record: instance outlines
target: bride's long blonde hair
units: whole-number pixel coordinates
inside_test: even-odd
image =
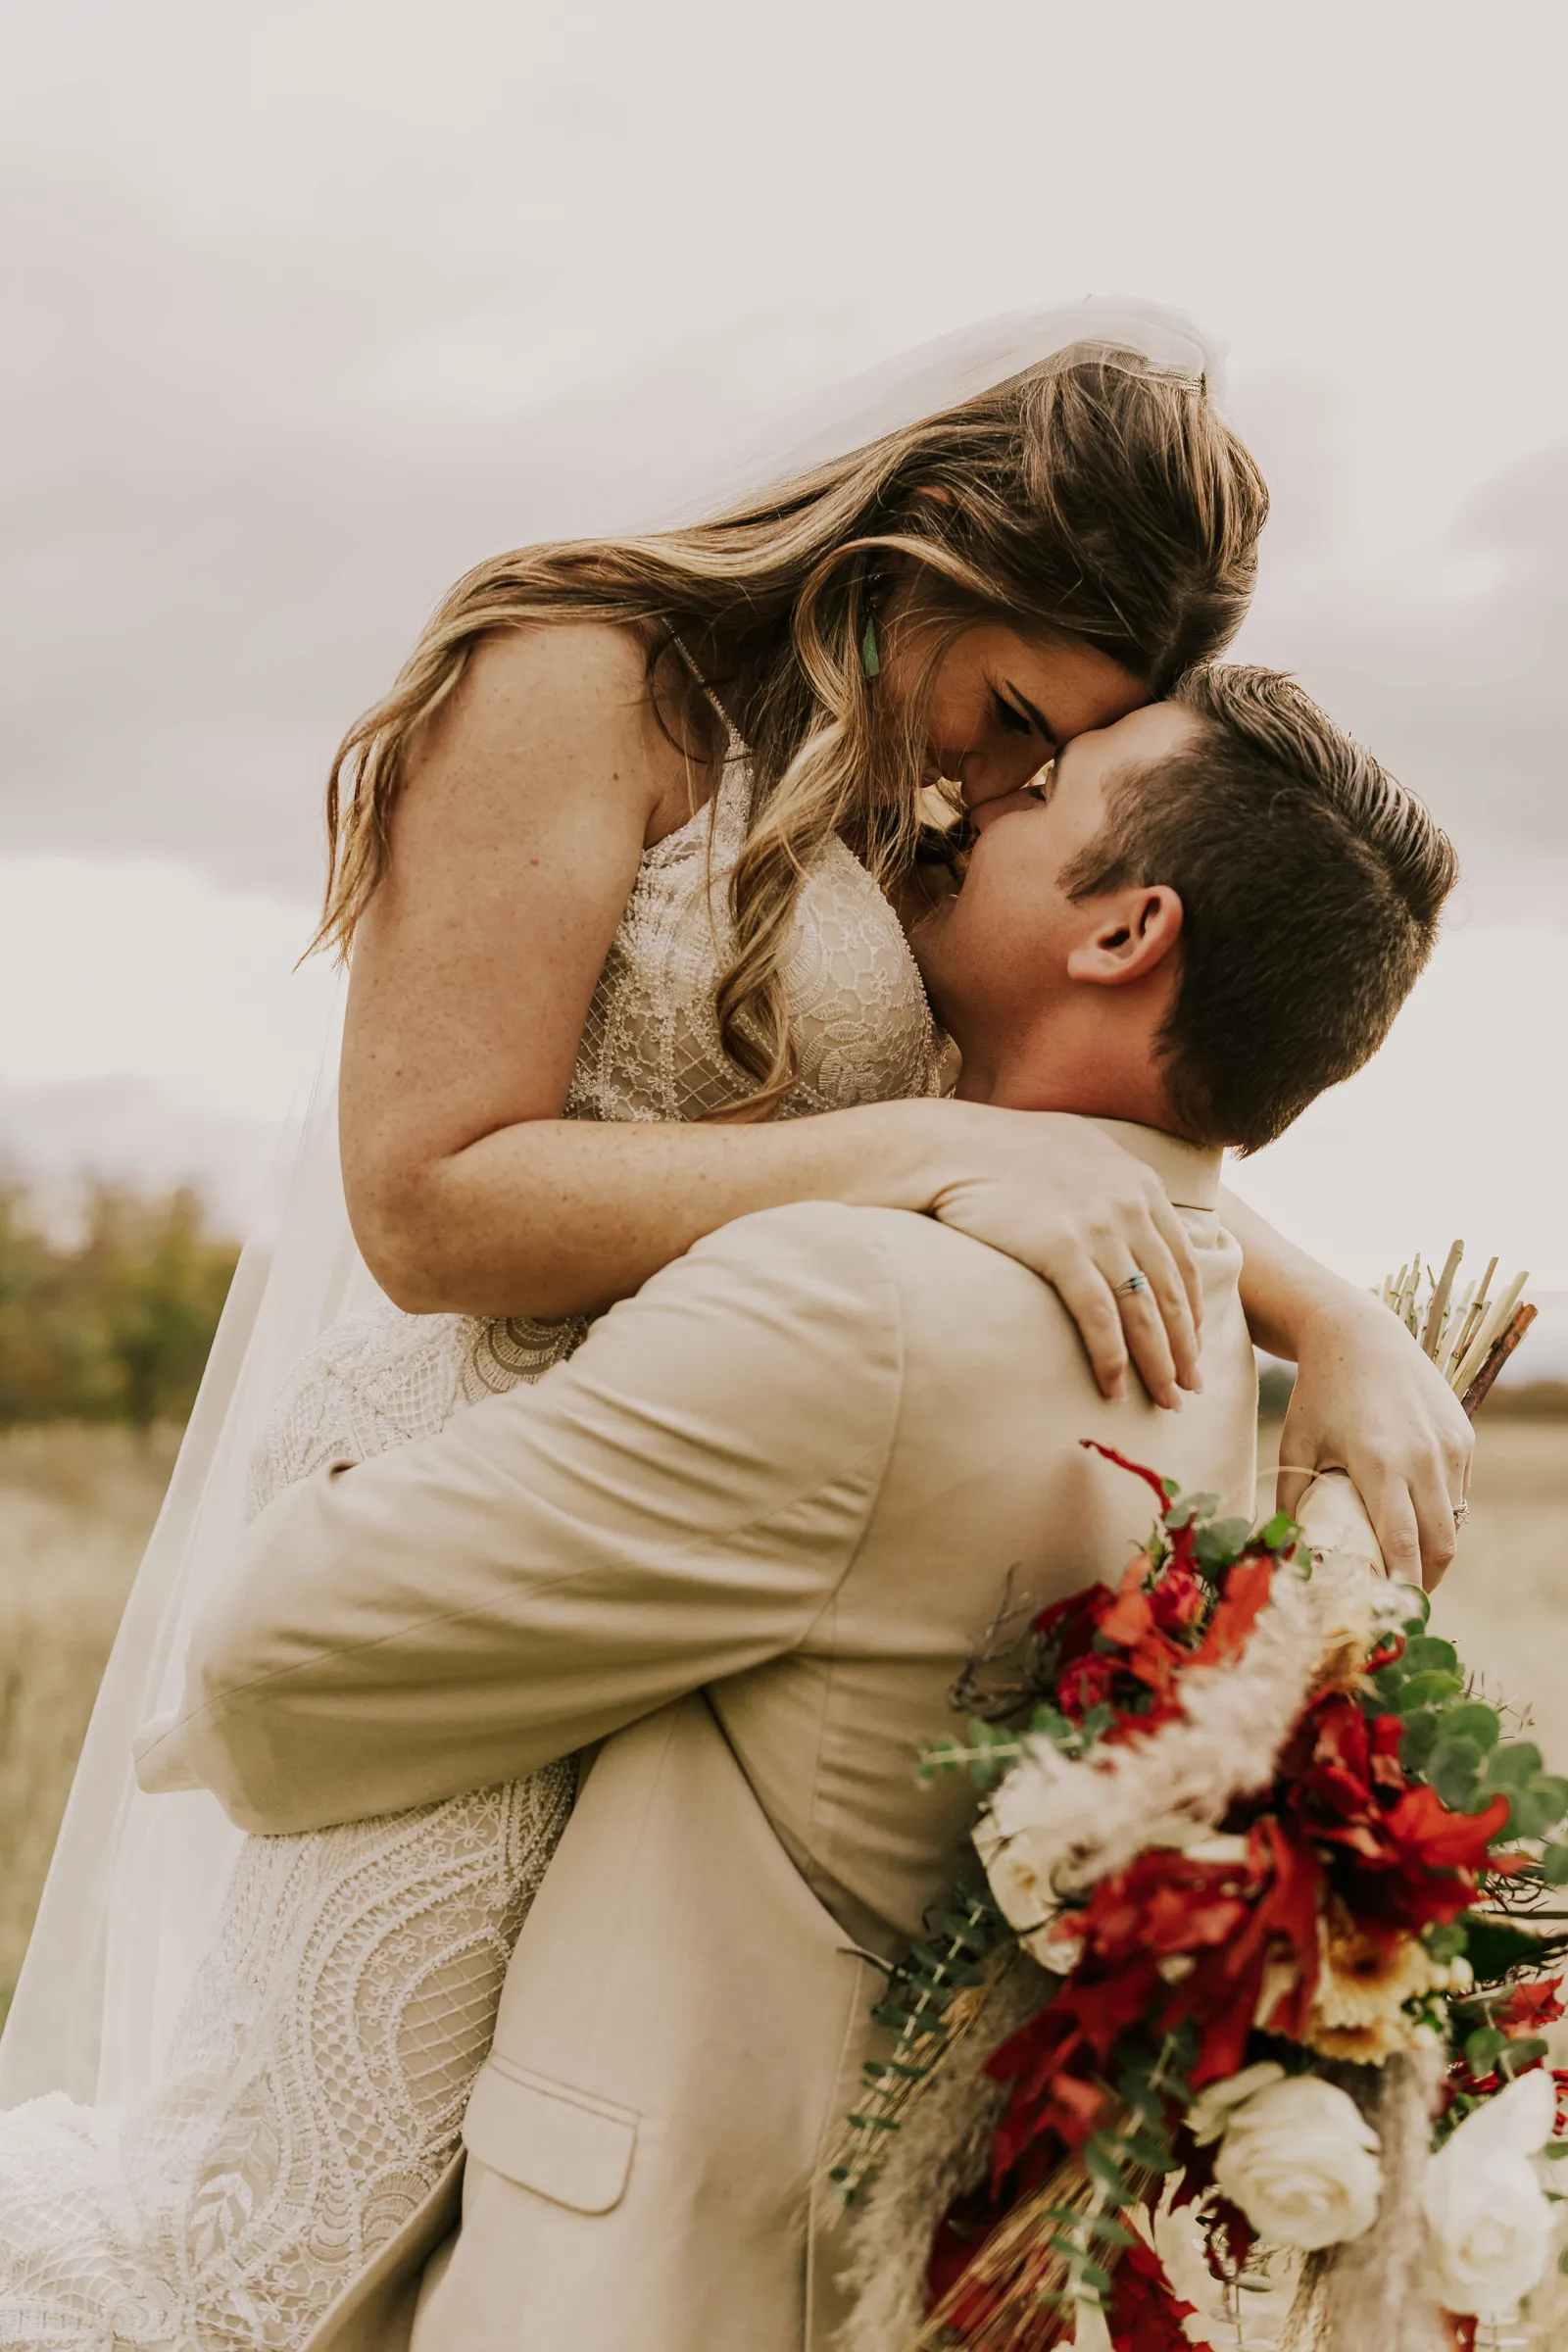
[[[562,616],[650,628],[649,674],[677,638],[748,749],[752,800],[749,829],[730,883],[734,946],[715,1000],[724,1048],[754,1085],[741,1111],[763,1116],[791,1087],[795,1066],[781,968],[799,883],[826,839],[843,832],[881,875],[908,860],[918,829],[920,709],[879,725],[861,653],[872,597],[891,559],[913,565],[922,615],[954,632],[983,616],[1094,644],[1161,695],[1187,668],[1219,653],[1240,624],[1250,597],[1268,495],[1257,466],[1209,402],[1205,385],[1131,353],[1081,343],[965,402],[876,440],[710,520],[643,537],[541,544],[493,558],[465,575],[444,600],[390,692],[348,731],[327,786],[328,882],[318,944],[344,952],[388,861],[390,820],[418,732],[456,690],[475,650],[489,634]]]

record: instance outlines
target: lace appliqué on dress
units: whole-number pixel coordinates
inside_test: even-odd
[[[511,1949],[570,1811],[576,1769],[570,1759],[515,1784],[404,1814],[299,1837],[247,1839],[176,2032],[170,2079],[135,2112],[82,2109],[56,2095],[0,2116],[0,2347],[99,2352],[291,2352],[436,2184],[457,2148],[469,2086],[487,2049]],[[692,1120],[736,1098],[746,1085],[721,1051],[711,994],[729,943],[728,876],[745,831],[749,781],[734,768],[715,802],[646,857],[589,1009],[566,1109],[573,1118]],[[358,1461],[435,1432],[468,1403],[540,1375],[581,1342],[587,1323],[405,1315],[388,1302],[329,1330],[289,1379],[251,1467],[246,1515],[330,1460]],[[938,1091],[941,1043],[901,930],[870,875],[836,842],[804,881],[785,975],[801,1068],[782,1116]]]

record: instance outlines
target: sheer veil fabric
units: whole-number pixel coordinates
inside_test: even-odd
[[[171,2029],[217,1916],[241,1837],[206,1792],[145,1796],[135,1786],[130,1745],[137,1727],[176,1704],[190,1626],[228,1574],[243,1517],[248,1465],[287,1373],[330,1325],[379,1298],[349,1228],[337,1152],[335,1082],[342,992],[313,1089],[278,1156],[273,1207],[244,1250],[164,1507],[130,1595],[90,1724],[23,1974],[0,2044],[0,2107],[58,2088],[83,2104],[133,2103],[159,2080]],[[979,392],[1077,342],[1135,351],[1160,368],[1206,382],[1217,398],[1221,350],[1180,313],[1132,300],[1094,298],[1071,306],[1012,313],[954,333],[782,414],[745,450],[660,497],[661,520],[711,511]],[[658,527],[646,514],[628,516],[626,528]]]
[[[206,1792],[147,1797],[135,1787],[130,1742],[137,1726],[177,1701],[190,1624],[220,1587],[241,1523],[249,1458],[289,1369],[330,1324],[376,1295],[350,1231],[337,1161],[335,1074],[342,1006],[341,989],[318,1070],[275,1153],[270,1200],[244,1248],[164,1504],[138,1572],[94,1708],[20,1983],[0,2044],[0,2106],[59,2088],[84,2104],[129,2102],[156,2081],[167,2036],[219,1906],[240,1837]]]

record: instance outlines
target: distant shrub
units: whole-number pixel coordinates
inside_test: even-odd
[[[24,1186],[0,1184],[0,1427],[67,1419],[127,1422],[145,1432],[158,1420],[183,1420],[191,1406],[238,1255],[234,1243],[210,1231],[199,1196],[185,1189],[151,1198],[103,1182],[89,1188],[77,1238],[66,1243],[54,1238]]]

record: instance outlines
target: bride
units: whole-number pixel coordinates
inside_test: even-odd
[[[321,940],[354,953],[340,1073],[341,1176],[364,1269],[356,1311],[328,1319],[344,1289],[318,1220],[297,1221],[270,1280],[310,1290],[318,1337],[277,1395],[248,1471],[247,1511],[328,1458],[356,1458],[432,1431],[466,1403],[564,1356],[592,1316],[723,1221],[765,1205],[817,1197],[927,1210],[1023,1260],[1059,1289],[1107,1395],[1136,1371],[1172,1409],[1198,1378],[1194,1269],[1184,1231],[1145,1170],[1090,1127],[943,1099],[943,1051],[893,908],[918,841],[925,787],[945,783],[971,805],[1024,784],[1071,735],[1114,719],[1224,646],[1247,610],[1266,498],[1257,470],[1209,400],[1202,347],[1163,314],[1010,321],[908,371],[873,430],[712,521],[648,536],[529,548],[479,566],[451,592],[390,694],[350,732],[328,789],[331,869]],[[214,1442],[207,1395],[192,1424],[188,1504],[175,1475],[176,1566],[133,1596],[5,2044],[7,2093],[42,2091],[0,2119],[0,2344],[183,2352],[299,2345],[446,2173],[516,1931],[573,1801],[571,1767],[414,1813],[300,1838],[237,1840],[196,1794],[104,1801],[127,1701],[165,1676],[239,1516],[220,1474],[268,1368],[264,1318],[236,1377],[220,1334],[213,1397],[230,1383],[229,1428]],[[1301,1362],[1289,1458],[1348,1465],[1396,1560],[1447,1557],[1469,1436],[1447,1393],[1394,1322],[1235,1207],[1254,1335]],[[178,2019],[141,2067],[116,2061],[128,2005],[153,2011],[174,1986]],[[109,1849],[106,1916],[83,1915],[98,1845]]]

